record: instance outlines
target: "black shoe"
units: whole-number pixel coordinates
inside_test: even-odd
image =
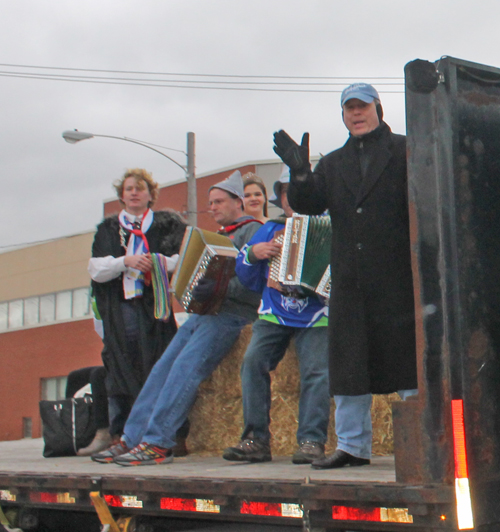
[[[230,461],[243,461],[255,463],[258,462],[266,462],[272,460],[270,448],[269,444],[258,439],[244,439],[237,446],[226,448],[223,453],[223,459]]]
[[[323,459],[325,456],[324,452],[325,448],[324,444],[318,442],[310,441],[304,441],[300,443],[299,448],[294,454],[292,458],[292,463],[297,464],[310,464],[314,461]]]
[[[189,453],[186,443],[186,439],[184,438],[177,437],[176,440],[176,445],[172,448],[173,456],[176,457],[184,457],[188,455]]]
[[[370,460],[356,457],[344,451],[340,450],[336,450],[333,454],[323,459],[315,460],[311,463],[313,469],[328,469],[339,468],[343,467],[347,465],[352,466],[361,466],[370,464]]]

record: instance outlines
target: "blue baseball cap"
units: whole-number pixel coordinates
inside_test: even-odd
[[[358,99],[364,102],[370,104],[374,99],[381,100],[377,91],[372,85],[364,83],[354,83],[345,88],[342,93],[341,98],[341,106],[343,106],[348,100],[353,99]]]

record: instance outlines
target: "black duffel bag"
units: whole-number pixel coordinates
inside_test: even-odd
[[[92,396],[86,395],[81,398],[71,398],[55,401],[43,400],[39,402],[40,414],[42,418],[44,446],[43,457],[75,456],[78,450],[89,445],[92,441],[97,430],[93,413]]]

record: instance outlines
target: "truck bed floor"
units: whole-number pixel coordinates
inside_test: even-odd
[[[48,475],[119,476],[162,477],[224,479],[300,480],[308,477],[312,480],[322,481],[361,482],[395,482],[394,456],[373,457],[370,465],[361,467],[347,467],[335,470],[314,470],[308,465],[295,465],[291,463],[291,457],[274,457],[272,462],[255,464],[228,462],[219,457],[204,457],[197,455],[189,455],[183,458],[176,458],[172,464],[136,467],[124,467],[113,464],[99,464],[86,457],[45,458],[42,456],[43,446],[43,439],[24,439],[19,441],[0,442],[0,474],[14,473],[20,475],[25,474]]]

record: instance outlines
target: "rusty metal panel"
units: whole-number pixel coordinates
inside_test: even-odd
[[[409,190],[416,297],[420,402],[425,476],[428,481],[450,483],[453,479],[453,457],[450,400],[463,398],[467,449],[472,495],[482,492],[480,485],[488,483],[490,490],[498,493],[497,481],[500,471],[500,388],[498,381],[500,372],[500,69],[446,57],[433,64],[415,61],[406,65],[406,88]],[[486,506],[476,498],[475,507],[479,524],[498,521],[500,517],[499,509]]]
[[[396,481],[411,484],[420,484],[424,483],[425,473],[423,466],[425,462],[422,455],[422,441],[420,401],[416,396],[412,396],[405,401],[394,402],[392,406],[394,435],[394,447],[395,461]]]

